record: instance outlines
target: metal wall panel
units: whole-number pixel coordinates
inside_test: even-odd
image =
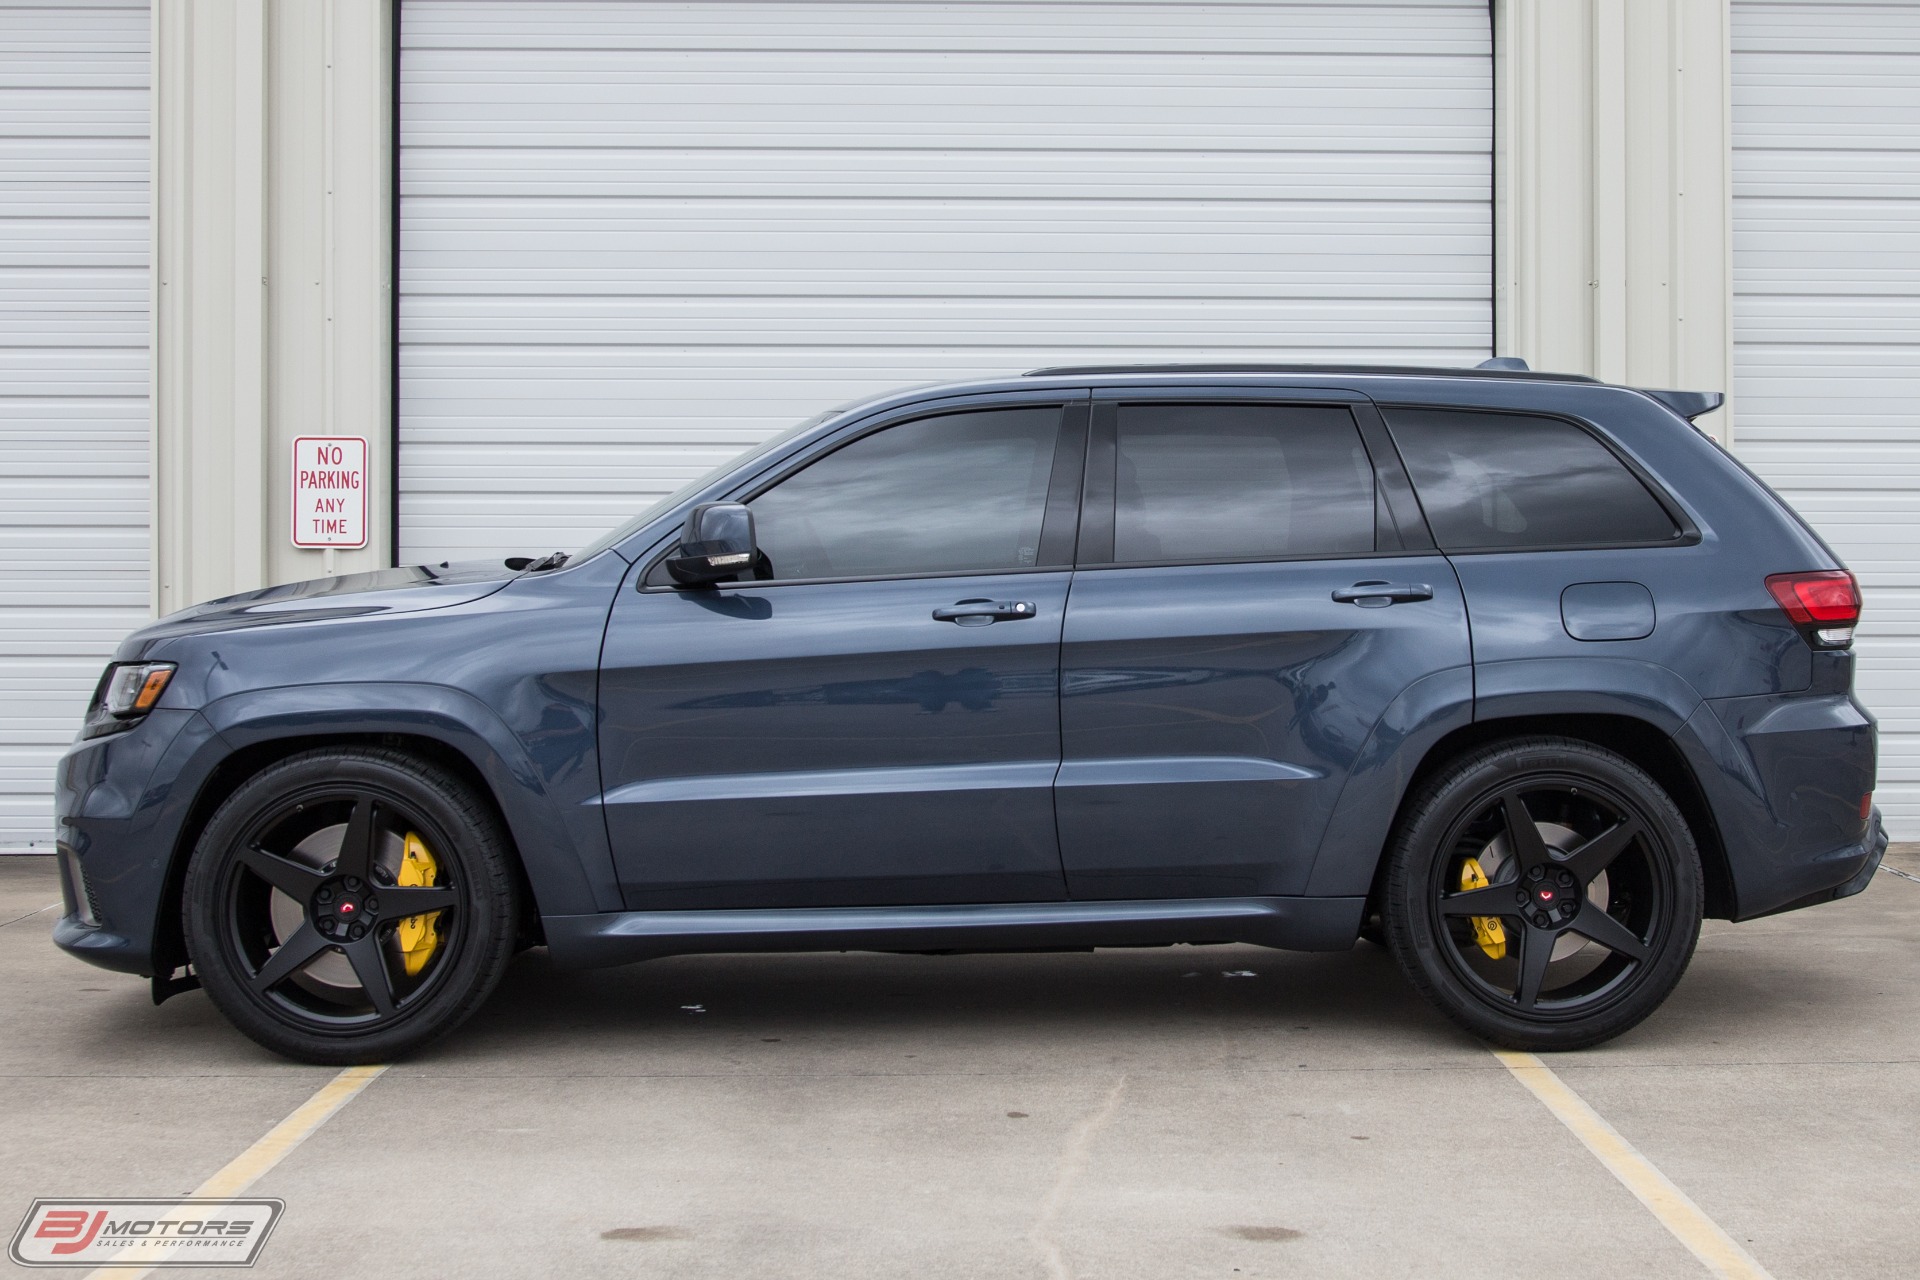
[[[51,785],[54,762],[75,732],[107,655],[148,613],[148,331],[149,15],[146,3],[0,3],[0,661],[0,851],[52,849]]]
[[[1920,840],[1920,4],[1736,0],[1733,29],[1735,450],[1805,515],[1860,577],[1865,591],[1858,686],[1862,700],[1879,718],[1882,734],[1878,796],[1896,839]]]
[[[1086,360],[1308,358],[1469,364],[1489,354],[1491,74],[1488,9],[1481,0],[1374,3],[700,3],[404,0],[401,72],[401,557],[412,561],[573,547],[774,431],[840,401],[902,384]]]

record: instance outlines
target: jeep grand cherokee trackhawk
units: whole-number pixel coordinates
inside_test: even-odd
[[[1837,557],[1781,500],[1688,422],[1721,399],[1517,371],[1219,366],[1073,368],[896,393],[813,419],[682,490],[577,555],[375,572],[250,592],[169,615],[123,643],[58,774],[58,837],[66,907],[55,941],[84,960],[152,978],[156,999],[197,984],[243,1032],[282,1055],[325,1064],[385,1060],[451,1030],[486,999],[516,949],[543,944],[558,964],[605,965],[688,952],[849,949],[930,952],[1229,942],[1330,951],[1373,937],[1447,1016],[1494,1043],[1542,1050],[1592,1045],[1637,1024],[1665,998],[1690,960],[1703,915],[1743,920],[1859,892],[1887,842],[1872,804],[1876,729],[1851,692],[1859,592]]]

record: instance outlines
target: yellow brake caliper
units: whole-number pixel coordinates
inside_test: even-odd
[[[405,972],[410,976],[419,975],[440,943],[439,922],[442,912],[437,911],[402,918],[397,925],[397,937],[402,951]],[[438,872],[437,862],[417,833],[406,834],[396,885],[402,887],[430,887],[436,883]]]
[[[1489,958],[1497,960],[1503,958],[1506,952],[1506,937],[1504,926],[1498,916],[1473,916],[1470,921],[1477,943]],[[1463,862],[1460,878],[1460,889],[1473,890],[1487,887],[1490,882],[1476,858],[1469,857]]]

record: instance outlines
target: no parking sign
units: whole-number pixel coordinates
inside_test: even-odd
[[[299,437],[294,440],[293,471],[293,545],[305,548],[359,548],[367,544],[367,439],[358,437]]]

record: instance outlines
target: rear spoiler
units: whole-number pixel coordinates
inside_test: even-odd
[[[1723,406],[1727,397],[1721,392],[1698,392],[1648,389],[1640,388],[1639,392],[1653,399],[1690,422]]]

